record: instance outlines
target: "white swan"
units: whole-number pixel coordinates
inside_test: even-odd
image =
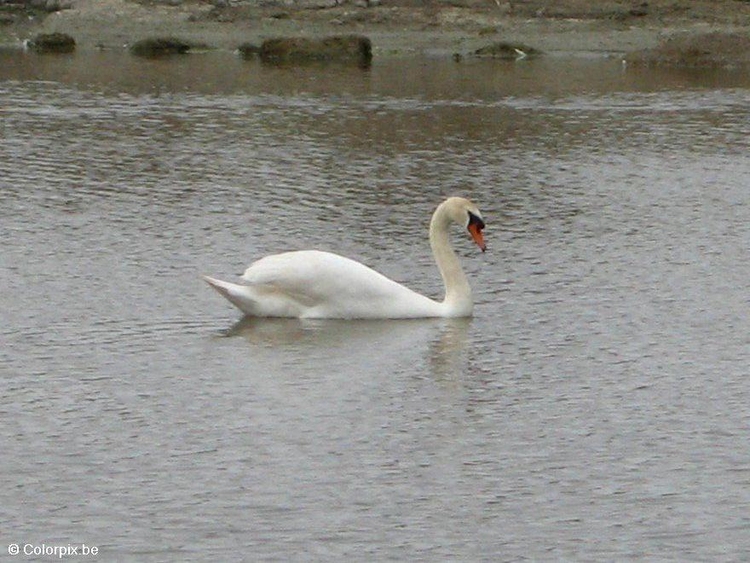
[[[333,253],[311,250],[289,252],[264,257],[249,266],[242,277],[244,285],[225,282],[204,275],[205,280],[222,295],[247,315],[261,317],[379,319],[442,317],[466,317],[472,315],[473,305],[471,289],[457,257],[450,244],[448,230],[452,222],[465,227],[482,251],[486,249],[482,232],[485,225],[477,207],[467,199],[452,196],[438,206],[431,219],[429,237],[434,256],[445,285],[445,299],[440,303],[415,292],[360,263]]]

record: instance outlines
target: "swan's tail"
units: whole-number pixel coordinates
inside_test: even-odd
[[[252,289],[248,286],[231,283],[206,276],[202,278],[212,287],[234,305],[247,315],[252,315],[256,313],[257,309],[257,302],[253,295]]]

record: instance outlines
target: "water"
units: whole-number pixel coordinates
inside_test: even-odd
[[[0,445],[0,527],[3,544],[97,545],[101,560],[174,561],[271,560],[391,560],[462,561],[575,560],[741,561],[750,558],[750,393],[747,382],[750,353],[750,79],[740,73],[656,72],[623,69],[617,61],[556,59],[512,65],[487,62],[394,61],[377,63],[371,70],[269,69],[220,53],[165,61],[142,61],[111,53],[45,58],[2,52],[0,67],[0,321]],[[486,216],[489,251],[482,255],[458,232],[454,240],[475,290],[475,318],[455,321],[357,322],[246,321],[200,280],[201,273],[230,279],[263,253],[310,247],[332,250],[360,260],[420,291],[439,297],[441,287],[425,237],[433,207],[449,193],[472,196]]]

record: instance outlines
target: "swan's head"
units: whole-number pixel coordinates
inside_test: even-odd
[[[467,229],[473,240],[484,253],[486,246],[482,231],[485,226],[480,210],[470,200],[459,197],[450,197],[441,206],[449,219]]]

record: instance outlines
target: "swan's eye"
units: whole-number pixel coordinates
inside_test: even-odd
[[[474,226],[477,230],[481,232],[481,230],[485,228],[485,224],[483,220],[479,217],[471,212],[468,212],[469,218],[468,227]]]

